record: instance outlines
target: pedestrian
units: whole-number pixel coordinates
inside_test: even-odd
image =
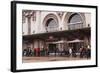
[[[63,48],[61,48],[60,51],[61,55],[60,53],[61,57],[63,53]]]
[[[72,56],[72,49],[73,48],[69,47],[69,54],[71,58]]]
[[[87,47],[87,58],[90,58],[91,56],[91,50],[89,44]]]
[[[84,46],[80,47],[79,51],[80,53],[80,58],[84,57],[83,56],[83,47]]]

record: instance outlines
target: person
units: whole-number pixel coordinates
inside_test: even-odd
[[[78,56],[76,54],[76,48],[72,47],[72,56],[74,57]]]
[[[85,55],[86,57],[86,48],[85,48],[82,46],[80,53],[80,57],[83,58]]]
[[[69,49],[65,48],[67,49],[64,49],[65,56],[69,57]]]
[[[69,54],[72,58],[72,48],[70,46],[69,50]]]
[[[50,48],[46,47],[46,56],[49,56],[49,49]]]
[[[57,49],[58,48],[54,48],[54,51],[56,57]]]
[[[79,50],[80,54],[80,58],[84,57],[83,56],[83,52],[82,54],[83,48],[83,46],[79,48],[81,49]]]
[[[37,48],[36,50],[37,56],[40,56],[40,48]]]
[[[61,48],[60,51],[61,55],[60,53],[61,57],[63,53],[63,48]]]
[[[91,50],[89,44],[87,47],[87,51],[86,55],[87,53],[87,58],[90,58],[91,56]]]
[[[44,47],[42,49],[42,56],[45,56],[46,55],[46,51]]]
[[[23,51],[23,56],[26,56],[27,54],[27,50],[25,48]]]
[[[31,56],[31,48],[29,46],[28,51],[28,56]]]
[[[27,47],[27,56],[29,56],[29,47]]]

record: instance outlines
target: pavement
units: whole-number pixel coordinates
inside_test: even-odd
[[[54,56],[50,57],[52,56],[48,57],[50,56],[46,57],[22,57],[22,59],[23,63],[27,63],[36,62],[41,62],[54,61],[64,61],[77,60],[89,60],[90,58],[89,59],[85,58],[75,57],[64,57]]]

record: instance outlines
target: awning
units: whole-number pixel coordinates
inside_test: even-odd
[[[49,39],[50,35],[51,36],[54,38],[62,38],[62,37],[66,38],[71,39],[75,37],[78,38],[79,37],[83,37],[84,35],[89,36],[91,35],[91,28],[84,28],[80,29],[70,30],[66,30],[54,32],[41,33],[28,35],[23,35],[23,40],[27,40],[40,39],[44,40]],[[58,43],[63,43],[63,41],[57,41],[59,42],[55,42]],[[70,40],[70,42],[71,42],[71,41]],[[73,40],[73,42],[74,42],[74,41]],[[79,41],[78,40],[78,42],[79,42]]]
[[[76,39],[74,40],[66,42],[68,43],[73,43],[84,42],[83,40]]]
[[[67,43],[67,41],[65,41],[61,40],[61,41],[52,42],[48,42],[46,43],[58,44],[63,43]]]
[[[63,40],[55,42],[48,42],[46,43],[57,44],[69,43],[74,43],[85,42],[83,40],[75,39],[76,40],[69,41],[65,41]]]
[[[67,43],[67,41],[62,40],[60,41],[54,42],[57,43]]]

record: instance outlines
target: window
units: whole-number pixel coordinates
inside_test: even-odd
[[[75,13],[71,15],[68,22],[69,24],[68,23],[68,27],[70,30],[74,29],[78,29],[83,28],[83,26],[82,17],[77,13]]]
[[[58,26],[57,21],[52,18],[50,18],[49,20],[48,18],[46,25],[46,29],[48,32],[51,31],[57,31]]]

